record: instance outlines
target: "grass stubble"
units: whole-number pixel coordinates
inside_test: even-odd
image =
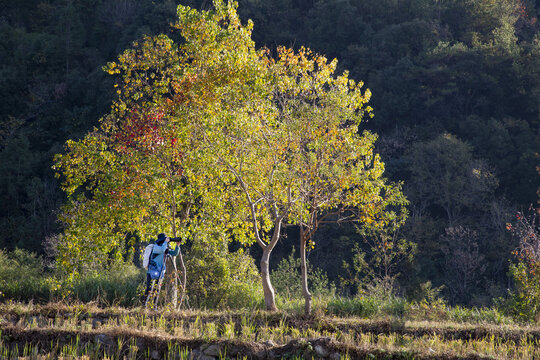
[[[218,344],[222,350],[216,358],[249,358],[260,357],[262,351],[267,357],[295,359],[331,357],[349,359],[540,359],[540,328],[532,325],[486,322],[428,321],[391,317],[365,319],[357,317],[318,315],[308,317],[289,312],[243,311],[169,311],[161,313],[138,308],[130,309],[115,307],[103,309],[91,304],[68,305],[59,303],[40,305],[12,303],[0,305],[0,359],[136,359],[157,357],[167,359],[189,359],[195,349],[201,349],[209,344]]]

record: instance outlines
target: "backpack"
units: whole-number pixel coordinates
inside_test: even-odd
[[[143,267],[148,270],[148,268],[150,260],[151,255],[153,250],[154,244],[150,244],[148,245],[147,245],[144,251],[143,258]]]

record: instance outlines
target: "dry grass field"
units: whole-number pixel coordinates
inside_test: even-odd
[[[308,317],[285,311],[272,313],[263,311],[148,311],[138,308],[129,309],[116,307],[100,308],[91,304],[68,305],[59,303],[40,305],[13,303],[0,305],[0,359],[7,359],[255,359],[509,359],[540,359],[540,327],[515,324],[495,324],[487,322],[424,321],[393,317],[363,319],[358,317],[338,317],[318,314]]]

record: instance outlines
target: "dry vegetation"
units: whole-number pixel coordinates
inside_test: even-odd
[[[170,311],[158,312],[113,307],[105,309],[90,305],[76,305],[54,304],[42,305],[2,304],[0,308],[0,359],[51,359],[59,357],[89,359],[139,359],[144,358],[191,359],[233,358],[264,359],[280,358],[375,359],[531,359],[540,357],[540,327],[475,323],[412,321],[389,317],[385,319],[366,319],[317,315],[308,318],[285,312],[244,311],[222,312],[187,311],[180,312]]]

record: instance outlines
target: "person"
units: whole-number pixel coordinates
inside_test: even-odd
[[[166,255],[174,256],[178,255],[180,248],[178,244],[175,249],[170,249],[169,246],[170,241],[180,241],[180,238],[170,238],[163,233],[159,233],[157,239],[153,247],[148,268],[147,275],[146,288],[144,297],[145,307],[148,301],[152,283],[153,280],[157,280],[158,284],[158,295],[161,285],[161,283],[166,271]]]

